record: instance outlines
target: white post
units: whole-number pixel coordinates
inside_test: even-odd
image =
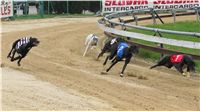
[[[176,21],[176,11],[174,10],[172,10],[173,22],[174,24]]]
[[[153,25],[156,25],[156,21],[155,14],[153,10],[154,9],[151,9],[151,13],[153,21]]]
[[[198,22],[200,20],[199,11],[200,8],[196,8],[196,16]]]

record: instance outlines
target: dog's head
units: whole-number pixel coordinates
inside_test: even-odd
[[[30,37],[29,41],[31,46],[33,47],[38,46],[40,42],[37,38],[31,37]]]
[[[135,45],[131,45],[129,48],[130,52],[134,54],[138,54],[139,52],[139,47]]]
[[[117,37],[116,40],[116,42],[120,43],[118,42],[124,42],[124,39],[120,38],[122,37]]]
[[[92,45],[93,46],[97,46],[98,42],[98,37],[96,36],[94,36],[92,40],[91,46]]]

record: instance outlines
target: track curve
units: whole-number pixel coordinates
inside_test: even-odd
[[[3,28],[8,31],[2,32],[2,61],[5,66],[17,70],[30,74],[39,80],[47,82],[56,86],[65,91],[72,89],[84,95],[95,97],[105,102],[109,107],[104,108],[101,110],[123,110],[158,111],[163,110],[167,111],[172,110],[181,111],[185,110],[194,111],[199,111],[199,102],[200,98],[199,91],[199,78],[195,77],[189,78],[185,78],[181,76],[173,70],[167,70],[164,68],[157,70],[149,70],[150,63],[136,58],[133,64],[128,65],[127,69],[125,72],[126,76],[124,78],[120,78],[118,74],[119,73],[123,63],[118,64],[108,75],[102,75],[99,73],[103,70],[102,63],[102,58],[99,62],[94,60],[101,46],[96,50],[90,51],[86,58],[82,57],[84,49],[83,48],[84,41],[86,36],[91,33],[95,33],[100,36],[100,39],[103,40],[104,33],[96,26],[96,21],[100,18],[80,18],[76,19],[60,18],[56,18],[52,19],[36,20],[9,22],[3,23]],[[38,47],[32,49],[27,57],[22,62],[22,67],[17,67],[16,63],[11,63],[5,58],[12,43],[16,38],[23,36],[28,36],[30,35],[38,37],[41,43]],[[3,101],[7,101],[10,100],[10,96],[4,96],[10,94],[17,97],[14,93],[3,90]],[[27,28],[40,23],[47,24],[51,22],[56,24],[50,25],[44,25],[39,28],[29,29]],[[11,32],[9,27],[18,24],[24,24],[16,26],[17,28],[25,26],[23,30],[13,29]],[[15,100],[7,103],[6,106],[3,102],[3,108],[10,107]],[[23,107],[19,105],[15,105],[12,109],[23,109]],[[59,110],[63,108],[56,104],[53,109]],[[69,110],[82,110],[80,109],[72,108]],[[50,106],[45,109],[52,109]],[[4,85],[7,81],[2,81]],[[94,110],[99,110],[98,108],[94,108]],[[32,97],[36,97],[33,93]],[[30,97],[28,101],[32,101]],[[27,105],[25,102],[21,104]],[[19,99],[18,101],[23,101]]]

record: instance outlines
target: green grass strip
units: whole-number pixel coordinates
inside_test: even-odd
[[[196,32],[200,33],[200,22],[196,21],[186,21],[182,22],[178,22],[174,24],[174,23],[163,24],[155,25],[147,25],[146,27],[156,28],[163,29],[174,30],[179,31]],[[196,42],[200,42],[200,38],[195,37],[191,36],[178,35],[172,34],[161,33],[164,38],[168,38],[172,39],[183,40]],[[200,49],[192,49],[188,48],[180,47],[169,45],[164,45],[164,48],[171,49],[169,50],[182,51],[180,52],[195,54],[200,55]],[[143,58],[147,58],[153,60],[158,60],[160,58],[160,54],[155,52],[150,51],[143,49],[141,49],[139,55],[139,56]],[[158,46],[159,44],[142,40],[136,39],[131,39],[134,41],[138,43],[139,43],[152,46]],[[147,31],[136,29],[128,29],[128,31],[134,32],[141,33],[149,35],[154,35],[155,33],[151,31]],[[196,67],[197,71],[200,71],[200,61],[195,61],[197,66]],[[159,36],[158,33],[157,36]]]

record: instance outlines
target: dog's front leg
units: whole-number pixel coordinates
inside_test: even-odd
[[[101,51],[98,56],[96,60],[99,60],[100,57],[103,56],[103,51]]]
[[[21,56],[18,56],[14,58],[11,58],[11,62],[12,62],[21,58]]]
[[[185,75],[185,73],[183,71],[183,64],[178,64],[174,65],[177,70],[182,74]]]
[[[88,44],[85,49],[83,56],[83,58],[86,54],[89,48],[90,48],[90,44]]]
[[[130,61],[130,58],[129,58],[125,60],[125,63],[122,69],[122,72],[120,74],[121,77],[123,77],[124,72],[126,68],[126,67]]]
[[[97,58],[97,61],[102,55],[103,57],[103,55],[106,51],[107,49],[104,47],[99,54]]]
[[[11,54],[13,50],[13,47],[8,54],[7,57],[7,58],[11,58]]]
[[[152,69],[160,65],[157,64],[155,65],[150,67],[150,69]]]
[[[158,66],[161,66],[167,63],[165,62],[163,62],[162,60],[160,61],[156,64],[150,67],[150,69],[152,69]]]
[[[114,63],[114,62],[117,58],[117,56],[115,56],[115,58],[110,62],[113,63]]]
[[[116,59],[106,71],[107,72],[119,61],[117,60]]]
[[[106,64],[108,60],[109,56],[107,56],[103,64],[103,65],[107,65]]]

